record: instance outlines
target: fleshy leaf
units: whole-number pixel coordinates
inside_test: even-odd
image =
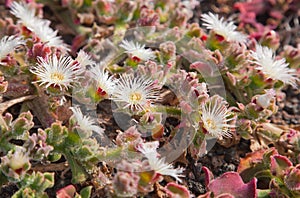
[[[274,155],[269,159],[271,159],[270,168],[272,174],[276,176],[282,177],[284,175],[287,168],[293,165],[291,161],[286,157],[281,155]]]
[[[234,198],[236,197],[228,193],[224,193],[220,195],[215,198]]]
[[[285,176],[284,181],[284,182],[289,189],[293,191],[296,191],[300,196],[300,164],[297,165],[297,166],[290,169],[289,173]]]
[[[211,179],[212,181],[214,177],[213,174],[207,167],[203,166],[202,169],[204,171],[205,175],[205,183],[207,187],[211,181]]]
[[[189,198],[190,196],[190,194],[188,190],[185,186],[180,185],[173,182],[169,182],[165,188],[167,193],[170,197],[186,198]]]
[[[241,159],[240,162],[237,172],[238,172],[245,182],[249,182],[253,177],[255,177],[258,172],[265,173],[266,167],[270,166],[271,160],[271,156],[278,155],[278,153],[275,148],[270,148],[272,149],[264,150],[259,150],[252,153],[247,154],[246,157]]]
[[[224,193],[228,193],[232,195],[236,198],[251,197],[257,197],[256,187],[256,183],[257,179],[253,178],[250,182],[245,184],[239,174],[235,172],[226,172],[221,176],[211,181],[209,185],[208,184],[208,189],[213,192],[215,196],[218,196],[223,194]]]
[[[59,198],[73,198],[76,192],[76,190],[74,186],[73,185],[69,185],[67,186],[62,188],[56,192],[56,197]]]
[[[81,197],[84,198],[89,198],[91,195],[92,186],[88,186],[84,188],[80,191],[80,193]]]
[[[263,159],[263,156],[265,152],[265,150],[260,150],[247,154],[245,158],[241,158],[240,163],[238,167],[237,171],[246,182],[250,181],[254,176],[256,172],[258,172],[264,169],[264,167],[262,163]]]

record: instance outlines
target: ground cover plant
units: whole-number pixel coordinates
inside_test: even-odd
[[[156,0],[152,1],[110,0],[0,0],[0,171],[1,197],[55,197],[62,198],[83,197],[196,197],[200,198],[219,197],[300,197],[300,154],[299,77],[300,73],[299,14],[300,2],[295,0],[285,1],[278,0],[232,1],[228,0],[204,1]]]

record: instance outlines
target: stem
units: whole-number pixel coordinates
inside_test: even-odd
[[[99,153],[97,157],[99,160],[100,161],[106,161],[111,160],[118,159],[120,158],[122,153],[124,149],[123,147],[118,147],[114,148],[109,148],[106,150]]]
[[[168,116],[172,116],[176,118],[180,118],[181,114],[181,109],[177,108],[178,107],[166,106],[156,106],[155,109],[156,112],[165,113],[169,114],[168,115]]]
[[[246,99],[241,92],[241,90],[237,88],[238,87],[232,85],[232,84],[226,76],[223,76],[223,77],[226,87],[229,87],[229,89],[234,95],[238,100],[240,102],[244,104],[247,104],[247,100]]]
[[[0,186],[1,186],[7,183],[8,181],[6,176],[1,172],[0,173]]]
[[[232,95],[227,89],[226,91],[226,99],[228,103],[232,106],[235,106],[236,105],[236,101],[234,97]]]
[[[115,26],[115,28],[113,38],[114,38],[113,43],[116,44],[118,43],[123,39],[127,29],[126,27],[126,23],[117,23]]]
[[[32,99],[36,97],[36,95],[27,95],[29,96],[25,96],[14,99],[1,103],[0,104],[0,114],[2,114],[5,110],[14,105],[18,103],[20,103],[26,100],[28,100]],[[1,121],[2,122],[0,118],[0,125],[1,123],[2,125]],[[1,115],[0,117],[2,117]]]
[[[127,148],[129,147],[116,147],[114,148],[107,148],[107,150],[100,152],[97,157],[99,161],[109,161],[123,159],[123,158],[132,159],[137,158],[135,157],[139,154],[137,152],[131,151]]]
[[[63,153],[65,157],[68,162],[72,172],[72,183],[77,183],[84,182],[87,178],[88,176],[84,169],[81,167],[73,157],[69,151],[66,151]]]
[[[1,137],[0,144],[0,151],[2,151],[6,153],[14,148],[13,144],[12,144],[8,142],[11,138],[9,138],[3,137],[2,139]]]
[[[0,125],[1,129],[0,127],[1,133],[3,133],[3,131],[8,131],[8,127],[5,121],[6,120],[4,120],[2,115],[0,115]]]

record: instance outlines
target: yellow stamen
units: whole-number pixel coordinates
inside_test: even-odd
[[[207,119],[205,123],[208,128],[214,130],[217,128],[215,122],[211,119]]]
[[[56,81],[63,81],[64,79],[64,75],[63,75],[60,73],[55,72],[57,73],[52,73],[50,77],[52,79]]]
[[[141,100],[142,99],[142,95],[140,93],[134,92],[135,93],[131,93],[130,96],[130,100],[133,102],[137,102]]]

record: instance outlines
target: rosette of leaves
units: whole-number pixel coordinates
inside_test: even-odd
[[[50,188],[54,186],[54,173],[50,173],[46,172],[45,173],[37,172],[33,172],[33,173],[29,175],[29,174],[25,176],[25,178],[19,183],[17,184],[21,187],[20,188],[12,197],[13,198],[47,198],[48,196],[44,191],[48,188]]]
[[[18,118],[13,121],[13,118],[11,114],[7,113],[3,116],[1,114],[0,119],[0,151],[7,152],[12,149],[15,145],[9,142],[14,139],[17,140],[27,140],[29,136],[29,130],[34,126],[32,113],[28,112],[22,112],[18,117]]]
[[[239,172],[244,181],[248,181],[255,177],[256,177],[261,184],[267,184],[264,188],[258,191],[258,197],[298,197],[300,194],[300,176],[299,165],[293,166],[293,163],[286,157],[279,154],[275,148],[264,150],[259,150],[255,152],[248,154],[245,158],[241,159],[240,164],[237,171]]]

